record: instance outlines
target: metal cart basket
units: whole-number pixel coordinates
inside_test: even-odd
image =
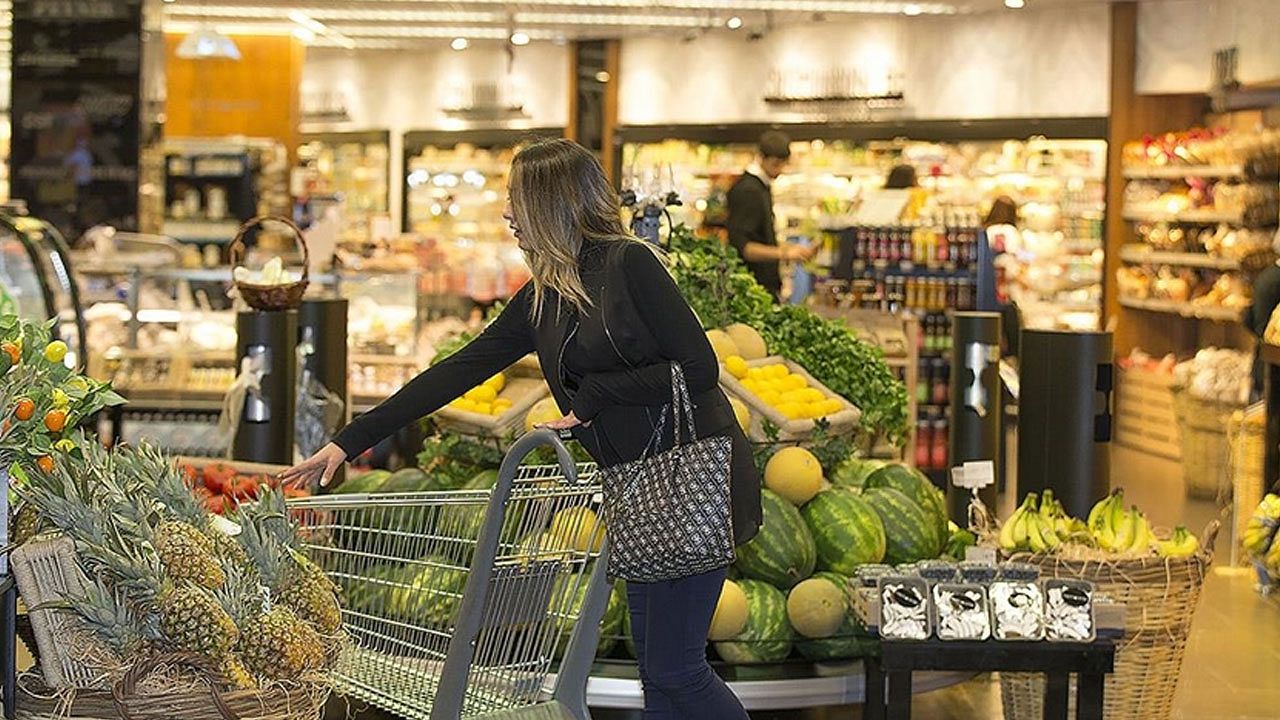
[[[550,431],[538,431],[517,440],[505,458],[491,489],[369,495],[329,495],[291,500],[290,510],[300,521],[310,555],[343,590],[344,622],[353,640],[336,667],[338,691],[411,720],[455,720],[459,718],[564,719],[589,720],[584,692],[608,595],[603,526],[598,519],[601,496],[594,465],[576,466],[562,443]],[[542,445],[553,446],[560,464],[548,466],[521,466],[529,452]],[[558,659],[555,682],[548,681]]]

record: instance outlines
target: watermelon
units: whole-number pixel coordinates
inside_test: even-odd
[[[429,483],[429,478],[424,472],[416,468],[405,468],[391,474],[377,490],[381,493],[394,493],[417,492],[426,490]]]
[[[623,629],[624,619],[628,612],[626,602],[626,592],[624,583],[616,583],[611,592],[605,614],[601,622],[600,637],[597,652],[597,657],[602,657],[610,653],[620,638]]]
[[[788,621],[785,595],[778,589],[765,582],[746,579],[738,582],[747,597],[749,614],[747,626],[734,640],[714,643],[714,647],[721,658],[730,663],[745,664],[778,662],[790,655],[793,639],[793,631]]]
[[[869,459],[852,456],[841,463],[830,475],[829,479],[832,484],[836,486],[856,488],[866,488],[868,477],[887,464],[885,460]]]
[[[611,590],[605,614],[601,620],[596,656],[603,656],[612,650],[618,639],[626,609],[624,596],[625,590],[620,589],[620,585],[615,585]],[[574,615],[580,615],[590,581],[590,567],[580,579],[576,575],[563,575],[557,578],[552,597],[552,608],[558,610],[563,608],[561,594],[572,591],[574,595],[567,610]],[[562,658],[569,644],[574,626],[568,623],[562,630],[555,649],[555,658]]]
[[[745,577],[767,582],[779,588],[788,589],[812,574],[816,564],[816,550],[813,537],[796,507],[768,489],[762,489],[763,523],[757,535],[749,542],[738,548],[736,565]]]
[[[623,641],[627,656],[633,659],[638,659],[632,632],[632,623],[629,605],[624,607],[622,630]],[[620,580],[617,582],[625,588],[625,582]],[[626,598],[625,589],[622,597]]]
[[[430,565],[413,564],[403,569],[399,581],[402,585],[391,588],[387,596],[388,613],[393,617],[438,627],[451,625],[455,620],[467,576],[467,571],[445,566],[449,564],[445,558],[430,556],[419,561]]]
[[[837,487],[822,492],[802,508],[801,513],[814,538],[820,566],[824,569],[851,575],[858,565],[880,562],[884,558],[886,547],[886,535],[885,528],[878,514],[857,491],[849,488]]]
[[[863,496],[879,516],[884,526],[886,541],[885,563],[900,564],[938,557],[943,546],[935,518],[900,491],[890,488],[870,488],[864,492]]]
[[[373,470],[346,479],[331,491],[335,494],[356,494],[377,492],[381,485],[390,477],[391,473],[385,470]]]
[[[343,580],[344,606],[353,612],[361,614],[377,615],[386,609],[386,600],[390,590],[394,587],[388,582],[395,582],[402,569],[399,565],[379,564],[370,569],[363,578],[347,578]]]
[[[493,489],[496,485],[498,478],[498,470],[486,470],[477,474],[470,480],[465,483],[461,489],[466,490],[486,490]]]
[[[824,661],[864,657],[878,651],[878,643],[874,637],[870,635],[854,612],[848,577],[830,572],[819,572],[813,577],[828,580],[844,591],[846,595],[847,609],[844,621],[833,635],[827,638],[815,640],[799,639],[796,644],[797,651],[804,657],[813,661]]]
[[[892,463],[886,465],[867,478],[866,488],[892,488],[901,492],[930,514],[937,526],[938,537],[944,539],[950,537],[945,494],[933,484],[931,480],[918,470],[901,463]]]

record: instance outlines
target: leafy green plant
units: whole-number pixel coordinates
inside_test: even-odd
[[[685,297],[705,328],[717,328],[740,322],[754,326],[767,315],[773,303],[771,296],[757,281],[741,260],[736,250],[723,244],[716,239],[696,237],[685,225],[679,225],[671,231],[669,256],[671,272]]]
[[[502,462],[503,450],[497,441],[487,441],[442,430],[438,431],[424,440],[422,451],[417,456],[418,466],[432,478],[433,489],[448,490],[458,489],[481,471],[497,469]]]

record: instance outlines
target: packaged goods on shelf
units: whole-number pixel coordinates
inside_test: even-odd
[[[306,135],[297,153],[311,195],[330,195],[340,200],[343,223],[339,233],[341,242],[359,245],[371,241],[374,218],[387,216],[389,196],[389,134],[385,132],[367,133],[326,133]]]

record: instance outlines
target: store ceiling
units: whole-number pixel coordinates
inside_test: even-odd
[[[227,33],[295,34],[313,46],[376,49],[404,48],[460,37],[476,40],[506,41],[517,30],[533,41],[609,38],[682,32],[691,37],[710,31],[728,32],[738,19],[736,30],[748,34],[766,32],[770,28],[819,21],[851,20],[858,17],[903,15],[920,17],[988,12],[1022,12],[1005,8],[1004,0],[523,0],[517,3],[501,0],[165,0],[166,30],[186,33],[205,21]],[[1096,4],[1107,0],[1024,0],[1028,9],[1053,5]]]

